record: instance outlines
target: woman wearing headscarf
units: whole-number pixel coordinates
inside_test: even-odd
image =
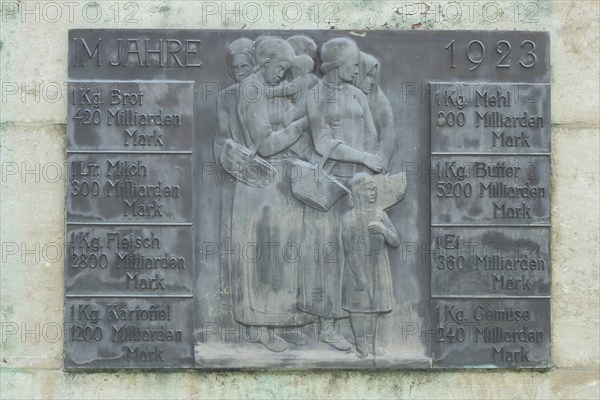
[[[352,85],[359,68],[359,51],[354,41],[347,38],[335,38],[324,43],[320,52],[322,63],[320,67],[323,77],[319,83],[317,97],[310,97],[306,102],[311,134],[317,155],[321,157],[329,155],[329,159],[324,168],[345,185],[353,176],[360,172],[371,174],[382,172],[383,162],[377,154],[377,135],[365,94]],[[341,226],[342,216],[348,208],[348,200],[345,196],[325,213],[306,206],[303,227],[303,255],[300,274],[298,308],[319,318],[321,326],[319,339],[337,349],[345,351],[351,348],[350,343],[341,335],[337,320],[349,316],[341,307],[342,277],[344,257],[341,239]]]
[[[377,133],[378,142],[377,153],[382,159],[384,167],[382,173],[388,172],[392,158],[396,148],[396,137],[394,133],[394,118],[391,104],[380,87],[380,66],[379,62],[376,58],[369,54],[362,52],[360,54],[359,72],[354,79],[353,84],[358,88],[367,96],[370,109]]]
[[[213,147],[215,159],[218,160],[222,151],[224,143],[228,139],[232,139],[238,141],[242,139],[240,127],[236,109],[240,93],[239,89],[241,81],[251,75],[255,66],[254,55],[255,49],[254,42],[246,38],[240,38],[229,44],[226,50],[226,59],[228,76],[236,82],[223,90],[217,97],[217,130]]]
[[[296,56],[305,55],[316,61],[317,46],[314,40],[304,35],[294,35],[287,39],[288,43],[292,46]]]
[[[252,40],[245,38],[240,38],[229,44],[226,49],[226,60],[228,76],[235,82],[219,93],[216,99],[216,120],[217,124],[213,149],[216,164],[220,165],[220,157],[227,139],[231,139],[243,144],[241,129],[237,113],[237,103],[240,96],[240,82],[251,75],[255,64],[254,59],[255,46]],[[231,249],[231,219],[235,186],[235,179],[221,170],[220,176],[221,190],[220,237],[221,248],[226,249]],[[231,307],[231,254],[225,250],[220,259],[220,290],[221,304],[227,308]]]
[[[294,53],[290,45],[280,38],[267,36],[256,39],[255,72],[243,81],[244,91],[237,106],[237,113],[242,131],[243,143],[247,148],[257,148],[259,155],[276,170],[271,183],[264,187],[255,187],[240,182],[236,184],[233,207],[232,228],[232,240],[240,249],[232,265],[232,294],[234,319],[238,322],[258,329],[258,341],[273,352],[285,351],[287,347],[285,340],[301,345],[308,340],[305,335],[291,337],[281,333],[281,328],[300,327],[313,321],[313,317],[297,309],[296,302],[298,271],[298,261],[297,246],[299,246],[304,208],[302,203],[293,198],[285,171],[298,157],[293,148],[307,126],[306,117],[284,127],[283,118],[289,103],[287,99],[270,97],[266,95],[269,90],[283,82],[294,61]]]

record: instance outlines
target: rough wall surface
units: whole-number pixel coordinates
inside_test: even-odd
[[[227,1],[1,1],[0,6],[0,140],[1,187],[0,200],[0,398],[12,398],[259,398],[578,398],[600,399],[599,258],[599,61],[599,3],[595,1],[479,1],[475,2],[407,1],[263,1],[249,2]],[[74,28],[353,29],[440,29],[545,30],[550,32],[552,68],[552,171],[553,199],[552,220],[552,356],[554,367],[547,371],[398,371],[170,372],[65,373],[62,368],[64,275],[63,270],[67,45],[67,31]]]

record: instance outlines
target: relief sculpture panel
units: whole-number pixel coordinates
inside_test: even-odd
[[[75,30],[70,32],[70,90],[67,158],[71,169],[67,195],[67,242],[71,256],[66,265],[66,318],[74,333],[65,342],[68,368],[184,368],[315,368],[549,367],[550,197],[548,36],[538,32],[352,32]],[[514,328],[509,321],[485,319],[486,311],[503,308],[531,316],[524,328]],[[485,53],[499,42],[514,43],[514,55]],[[488,345],[489,333],[516,332],[497,347]],[[536,340],[518,344],[519,329],[532,333]],[[476,317],[458,319],[467,310],[475,310]],[[126,310],[123,318],[117,317],[116,308]],[[487,322],[502,326],[494,331]]]

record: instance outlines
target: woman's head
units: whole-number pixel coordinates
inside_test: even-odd
[[[282,39],[271,36],[257,38],[256,51],[256,65],[255,69],[262,70],[262,75],[265,82],[269,85],[276,85],[283,81],[288,71],[292,65],[295,57],[294,52],[289,43]]]
[[[254,66],[254,56],[255,50],[254,42],[246,38],[240,38],[229,44],[226,50],[226,59],[229,77],[239,83],[240,82],[252,73]]]
[[[314,69],[314,60],[307,55],[300,55],[296,56],[291,70],[294,78],[305,75],[311,73]]]
[[[368,94],[372,92],[378,85],[379,67],[379,63],[377,59],[371,55],[360,51],[359,73],[354,77],[353,85],[360,89],[363,93]]]
[[[312,39],[306,36],[302,35],[295,35],[287,39],[288,42],[292,47],[296,56],[302,55],[306,55],[314,60],[316,56],[317,45]]]
[[[320,52],[322,63],[320,68],[322,73],[324,74],[337,69],[341,80],[347,82],[352,82],[355,76],[358,72],[359,60],[359,51],[355,42],[347,38],[336,38],[330,40],[323,44]]]

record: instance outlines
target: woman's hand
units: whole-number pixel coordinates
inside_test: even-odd
[[[368,153],[366,157],[364,158],[363,163],[366,166],[373,171],[378,173],[382,171],[383,167],[383,162],[381,158],[377,155]]]

